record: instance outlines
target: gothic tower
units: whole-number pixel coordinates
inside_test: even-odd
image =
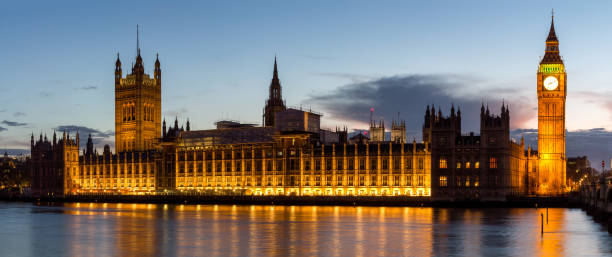
[[[274,65],[273,77],[269,89],[269,97],[266,102],[264,110],[263,119],[263,125],[267,127],[275,127],[275,113],[286,110],[285,104],[282,98],[282,90],[279,78],[278,79],[277,62],[275,56]]]
[[[122,77],[121,63],[119,59],[119,53],[117,56],[115,75],[115,133],[116,141],[115,146],[117,152],[134,151],[144,151],[153,149],[153,144],[157,138],[161,138],[161,70],[158,56],[155,63],[154,74],[153,78],[144,73],[144,67],[138,42],[138,31],[137,34],[137,56],[132,68],[132,73]]]
[[[537,75],[538,119],[538,151],[540,159],[539,163],[538,186],[537,190],[539,194],[558,194],[563,192],[565,180],[566,157],[565,156],[565,108],[567,88],[566,87],[567,76],[564,64],[559,54],[558,41],[554,27],[554,16],[552,16],[551,27],[546,42],[545,54],[540,63]]]

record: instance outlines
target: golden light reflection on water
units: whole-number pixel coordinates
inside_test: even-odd
[[[558,209],[548,209],[548,225],[544,219],[545,233],[540,233],[541,212],[546,219],[546,209],[459,209],[396,207],[278,206],[201,205],[82,203],[67,203],[56,206],[33,206],[32,220],[26,220],[41,232],[32,234],[42,240],[30,240],[34,242],[50,242],[48,234],[67,235],[54,239],[60,241],[46,247],[56,248],[61,255],[102,256],[157,256],[161,255],[186,256],[302,256],[322,255],[341,256],[444,256],[454,254],[470,256],[512,255],[539,256],[574,256],[578,253],[589,253],[593,255],[612,252],[611,239],[602,229],[580,210]],[[40,231],[43,220],[47,225],[46,230]]]

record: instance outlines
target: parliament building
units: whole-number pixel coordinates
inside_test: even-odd
[[[405,121],[392,121],[391,131],[386,131],[384,123],[371,120],[368,136],[360,133],[349,138],[347,129],[324,130],[320,127],[321,113],[288,107],[283,99],[276,58],[267,101],[263,109],[261,126],[230,121],[218,121],[214,130],[191,130],[189,122],[181,126],[176,119],[169,125],[161,116],[161,99],[162,73],[159,56],[155,62],[153,77],[145,73],[139,47],[131,72],[124,76],[119,54],[115,66],[115,153],[107,144],[101,153],[94,148],[92,137],[88,136],[85,149],[80,149],[80,134],[72,136],[64,132],[59,136],[54,132],[52,139],[31,136],[32,193],[36,196],[61,196],[79,194],[144,194],[189,193],[228,195],[363,196],[419,196],[440,199],[501,199],[509,196],[559,194],[565,190],[565,111],[566,77],[564,66],[560,56],[553,21],[546,43],[546,49],[537,74],[538,112],[538,152],[526,146],[523,139],[518,143],[510,139],[510,109],[503,104],[498,114],[483,105],[480,111],[480,133],[463,133],[461,129],[461,111],[453,106],[447,116],[433,106],[427,106],[424,116],[422,141],[407,141]]]

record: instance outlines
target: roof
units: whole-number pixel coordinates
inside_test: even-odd
[[[203,145],[214,145],[237,144],[246,144],[261,143],[274,142],[273,136],[275,132],[274,128],[268,127],[240,127],[236,128],[216,129],[209,130],[187,131],[181,132],[180,137],[184,143],[188,144]]]

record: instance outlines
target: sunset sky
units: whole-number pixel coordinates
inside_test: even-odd
[[[537,128],[536,72],[550,25],[552,7],[555,11],[555,27],[568,74],[568,92],[567,103],[568,155],[588,155],[593,164],[609,159],[612,152],[612,88],[609,76],[612,66],[611,1],[557,1],[553,2],[535,1],[268,1],[182,1],[178,5],[165,1],[61,1],[9,1],[0,10],[0,121],[0,148],[29,148],[29,133],[51,135],[54,129],[81,127],[81,131],[93,133],[98,146],[113,142],[114,118],[114,87],[113,74],[116,55],[120,53],[124,74],[129,70],[136,53],[136,23],[140,26],[140,45],[147,73],[152,74],[155,53],[159,53],[162,71],[162,112],[167,121],[191,119],[192,129],[211,129],[216,120],[229,119],[259,124],[272,73],[273,58],[277,55],[283,95],[288,105],[309,108],[323,113],[323,127],[347,126],[351,129],[366,129],[370,107],[375,107],[375,119],[384,119],[388,124],[398,115],[407,122],[410,137],[419,139],[423,113],[428,103],[441,106],[447,114],[452,103],[460,107],[464,115],[464,132],[480,128],[477,119],[482,102],[498,113],[502,100],[510,105],[511,124],[515,137],[523,134],[533,140],[533,129]]]

